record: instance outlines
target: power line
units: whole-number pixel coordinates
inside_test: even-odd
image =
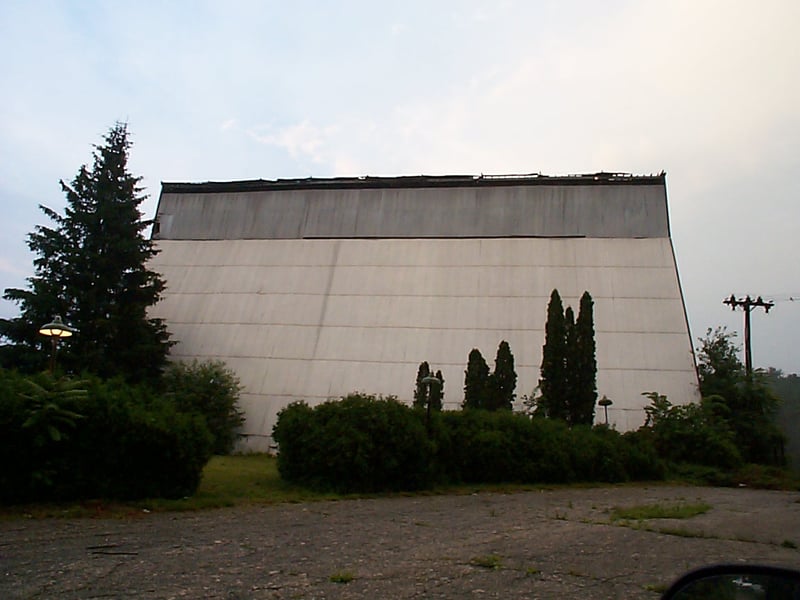
[[[782,293],[780,294],[763,294],[768,298],[774,303],[793,302],[800,303],[800,293]]]

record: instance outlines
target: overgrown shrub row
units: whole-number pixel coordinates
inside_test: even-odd
[[[47,374],[25,377],[11,371],[0,371],[0,499],[3,503],[102,497],[125,499],[144,497],[179,497],[193,494],[199,483],[203,468],[210,457],[214,439],[201,415],[179,411],[173,402],[145,387],[128,385],[119,380],[103,381],[95,377],[74,380],[53,378]]]
[[[595,427],[584,426],[568,427],[563,421],[543,418],[535,418],[507,411],[488,413],[481,411],[444,412],[434,430],[437,442],[437,462],[454,482],[480,483],[484,482],[561,483],[584,481],[611,482],[644,479],[656,479],[663,476],[663,466],[651,445],[641,444],[635,436],[628,434],[624,435],[603,426]]]
[[[585,481],[610,482],[663,478],[664,468],[653,446],[634,434],[622,434],[604,427],[569,427],[556,420],[530,417],[508,411],[490,412],[480,410],[448,411],[432,414],[428,424],[425,412],[408,407],[392,399],[354,393],[338,401],[330,401],[313,408],[304,403],[295,403],[280,411],[273,435],[279,445],[278,466],[281,476],[288,481],[341,492],[365,492],[418,489],[444,483],[490,483],[494,482],[553,483]]]

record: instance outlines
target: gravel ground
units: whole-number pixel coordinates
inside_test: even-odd
[[[16,520],[0,522],[0,598],[266,598],[270,599],[385,598],[655,598],[673,579],[689,569],[710,563],[748,561],[800,568],[800,494],[749,489],[628,486],[463,496],[400,497],[228,509],[191,513],[141,514],[128,519]],[[666,504],[705,502],[713,507],[705,514],[684,520],[655,519],[630,526],[610,519],[611,508],[657,503]]]

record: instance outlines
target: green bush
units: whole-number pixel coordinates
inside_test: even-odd
[[[780,401],[771,388],[764,373],[759,370],[751,374],[747,373],[745,367],[738,358],[738,349],[735,343],[735,333],[730,333],[724,328],[707,329],[705,337],[700,339],[700,346],[698,354],[698,370],[700,390],[704,402],[709,401],[724,409],[724,414],[719,415],[733,434],[734,442],[742,462],[778,466],[785,466],[785,452],[786,438],[774,421]]]
[[[571,481],[575,479],[571,463],[569,429],[564,421],[539,417],[529,419],[534,434],[528,441],[525,458],[526,462],[530,462],[533,468],[526,482],[545,482],[558,483]],[[530,418],[525,415],[515,415],[519,420]]]
[[[9,371],[0,371],[0,457],[3,467],[0,477],[0,502],[15,502],[76,499],[97,497],[127,499],[149,496],[178,497],[192,494],[199,483],[203,468],[211,454],[212,437],[203,419],[196,415],[181,413],[170,403],[143,387],[129,385],[120,380],[102,381],[94,377],[81,380],[55,379],[46,374],[26,378]]]
[[[27,495],[30,489],[36,486],[38,481],[47,478],[46,468],[40,456],[45,453],[34,444],[35,433],[29,429],[23,428],[23,424],[30,418],[30,411],[22,394],[25,387],[23,377],[14,371],[0,369],[0,501],[6,502],[14,501]]]
[[[466,410],[442,412],[442,426],[434,429],[436,446],[439,450],[435,472],[447,474],[446,481],[475,483],[488,482],[556,482],[568,480],[570,471],[566,436],[567,428],[558,422],[542,419],[534,419],[507,411]]]
[[[235,374],[220,361],[211,361],[199,363],[195,360],[191,363],[171,363],[162,377],[162,383],[165,393],[181,412],[195,413],[203,416],[213,436],[213,450],[215,454],[228,454],[232,451],[244,420],[244,415],[238,406],[241,385]]]
[[[663,459],[677,463],[687,463],[727,470],[735,469],[742,465],[742,457],[737,447],[735,434],[729,424],[728,416],[730,411],[720,397],[716,396],[705,398],[698,404],[672,405],[665,396],[652,392],[646,394],[651,400],[651,405],[645,408],[647,415],[646,423],[640,430],[643,435],[649,436],[657,452]]]
[[[626,470],[631,480],[657,480],[665,478],[667,473],[667,466],[665,462],[658,454],[650,435],[641,431],[631,431],[625,433],[621,436],[625,443],[626,449]]]
[[[128,407],[127,422],[118,422],[115,433],[120,457],[116,468],[121,469],[125,476],[112,479],[111,484],[104,491],[103,496],[128,498],[143,497],[163,497],[174,498],[193,495],[200,482],[203,468],[212,454],[213,437],[208,430],[204,421],[199,415],[180,413],[163,400],[155,400],[146,406],[133,404]]]
[[[471,409],[443,413],[444,428],[448,433],[446,441],[441,441],[439,445],[442,449],[447,448],[446,452],[439,453],[437,471],[441,473],[448,473],[450,481],[460,481],[472,483],[513,481],[519,476],[514,436],[503,425],[508,423],[508,417],[512,416],[511,411],[492,412],[480,409]]]
[[[169,399],[153,394],[148,388],[131,386],[118,379],[109,381],[95,380],[89,391],[93,401],[84,431],[90,436],[79,452],[79,460],[86,468],[91,487],[104,497],[131,498],[152,496],[174,498],[193,494],[199,484],[203,468],[212,454],[213,437],[202,416],[180,412]],[[108,454],[101,459],[97,458],[96,440],[100,440]]]
[[[60,455],[79,435],[84,420],[83,409],[87,392],[79,387],[84,383],[63,378],[56,379],[45,373],[27,377],[14,371],[0,370],[0,465],[0,501],[5,502],[21,501],[29,498],[50,498],[59,472],[58,464],[61,459]]]
[[[617,431],[604,427],[592,428],[586,425],[580,425],[571,429],[569,434],[570,440],[570,454],[573,477],[579,481],[621,482],[629,479],[626,456],[630,452],[623,439]]]
[[[336,401],[329,401],[310,409],[305,403],[293,403],[279,412],[277,422],[273,430],[273,437],[279,446],[278,469],[284,479],[322,489],[329,489],[341,492],[373,492],[385,490],[406,490],[423,488],[430,484],[430,444],[426,433],[424,414],[400,403],[391,397],[386,398],[354,393]]]

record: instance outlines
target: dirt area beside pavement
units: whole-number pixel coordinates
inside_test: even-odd
[[[737,489],[652,486],[629,486],[456,496],[402,497],[228,509],[186,514],[144,514],[126,520],[16,520],[0,522],[0,598],[254,598],[258,599],[411,598],[655,598],[675,577],[692,568],[710,563],[750,561],[800,568],[800,493]],[[709,512],[685,520],[651,519],[634,527],[610,519],[612,507],[700,502],[711,505]]]

